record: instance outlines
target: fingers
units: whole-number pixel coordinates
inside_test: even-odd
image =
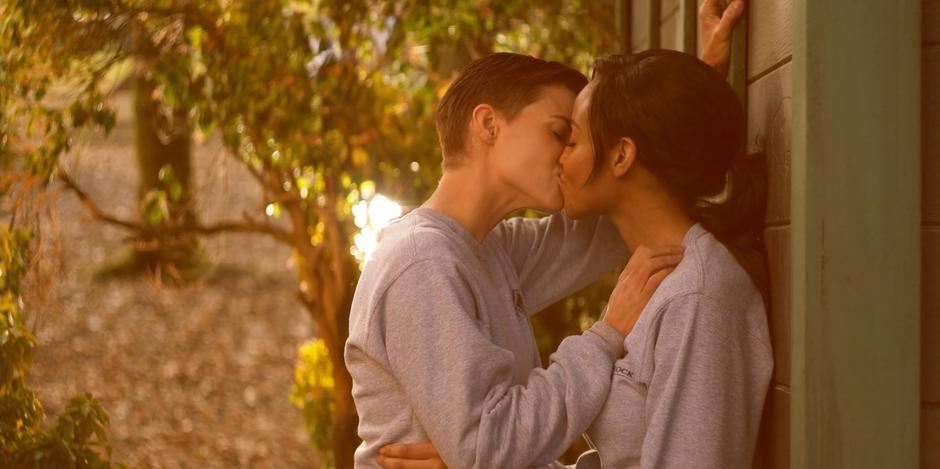
[[[681,262],[685,250],[684,246],[659,246],[655,247],[639,246],[635,250],[628,264],[622,271],[608,303],[608,308],[603,320],[623,336],[629,334],[641,312],[648,302],[656,288],[671,271]]]
[[[639,246],[632,255],[628,263],[621,273],[618,279],[618,283],[626,282],[635,276],[638,276],[640,282],[645,282],[648,277],[657,271],[663,268],[676,265],[681,261],[685,248],[682,246],[659,246],[655,247]],[[636,286],[638,289],[642,283]]]
[[[650,247],[640,245],[633,253],[623,271],[637,269],[642,265],[660,257],[667,256],[681,255],[685,249],[683,246],[662,246]]]
[[[656,290],[665,278],[675,270],[671,267],[660,270],[651,276],[650,277],[644,286],[641,294],[644,298],[648,299],[652,297]]]
[[[380,454],[390,458],[418,460],[436,458],[438,454],[435,447],[430,442],[418,443],[394,444],[385,446],[380,449]]]
[[[735,0],[730,4],[720,16],[720,19],[712,37],[712,41],[718,41],[718,43],[723,43],[730,42],[734,27],[743,15],[744,11],[744,2],[741,0]]]
[[[640,296],[644,298],[644,302],[649,299],[656,286],[649,287],[650,283],[654,278],[659,280],[655,282],[657,286],[659,281],[675,268],[680,263],[683,258],[683,254],[672,254],[650,259],[634,269],[626,269],[622,272],[615,289],[621,289],[639,292]],[[647,288],[652,288],[647,297],[646,292]]]
[[[384,469],[446,469],[446,466],[440,458],[433,444],[426,442],[424,443],[396,444],[386,446],[380,449],[380,455],[377,461]]]
[[[684,252],[685,247],[672,245],[662,246],[647,246],[641,245],[634,251],[634,257],[648,257],[648,258]]]
[[[717,18],[721,16],[722,9],[726,3],[724,0],[705,0],[700,8],[699,13],[700,17],[704,18],[709,17],[713,17]]]
[[[379,456],[377,459],[378,464],[385,469],[446,469],[446,466],[441,459],[425,460],[419,460],[392,458],[384,456]]]
[[[672,268],[676,266],[681,262],[683,255],[681,254],[673,254],[657,257],[649,260],[649,262],[645,264],[641,273],[641,278],[647,279],[663,269],[668,268]]]

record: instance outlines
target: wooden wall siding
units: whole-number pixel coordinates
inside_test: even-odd
[[[749,154],[764,152],[768,166],[768,202],[764,235],[771,281],[771,300],[768,319],[774,351],[775,366],[771,388],[767,396],[753,466],[760,469],[782,469],[790,467],[791,306],[790,225],[792,69],[789,63],[791,56],[791,0],[755,1],[748,1],[746,22],[736,33],[737,48],[732,66],[732,83],[743,96],[747,112],[747,131],[746,148]]]
[[[660,33],[662,5],[662,0],[647,0],[649,4],[649,11],[647,16],[648,30],[648,41],[650,49],[657,49],[662,47],[662,42]]]
[[[643,31],[636,31],[630,37],[635,41],[640,41],[633,44],[633,50],[638,51],[651,48],[649,41],[650,36],[649,32],[653,27],[658,28],[658,35],[654,33],[652,38],[659,37],[659,48],[688,51],[697,48],[697,24],[698,0],[660,0],[657,6],[657,0],[634,0],[634,15],[643,15],[646,21]],[[659,21],[654,21],[652,14],[659,9]],[[686,35],[686,28],[690,26],[691,35]],[[640,26],[635,20],[632,24]]]
[[[674,9],[671,14],[667,15],[661,22],[660,28],[661,48],[677,50],[682,50],[682,29],[683,23],[678,9]]]
[[[748,63],[748,80],[752,81],[761,74],[790,59],[792,55],[792,0],[750,0],[748,4],[750,26],[749,24]]]
[[[703,43],[702,45],[701,41],[697,41],[696,54],[697,57],[700,57],[703,47]],[[701,7],[704,2],[704,0],[697,0],[697,3],[696,16],[698,15],[698,11]]]
[[[921,469],[936,469],[940,468],[940,406],[933,405],[923,408],[921,412],[922,419],[921,438]]]
[[[923,36],[925,44],[936,45],[940,44],[940,1],[936,0],[924,0],[922,7],[923,27]]]
[[[753,469],[789,469],[789,411],[790,393],[789,388],[773,384],[766,399],[753,465]]]
[[[748,94],[747,151],[751,154],[762,151],[768,159],[769,197],[766,218],[768,225],[775,226],[790,223],[790,158],[791,150],[790,139],[791,129],[790,125],[792,105],[792,65],[787,63],[771,71],[749,85]]]
[[[940,180],[940,83],[940,44],[933,45],[925,43],[923,47],[923,82],[922,110],[924,123],[923,130],[923,146],[922,177],[924,191],[923,196],[923,216],[924,222],[936,225],[940,224],[940,188],[936,187]]]
[[[921,400],[926,405],[940,405],[940,226],[924,226],[922,232],[922,253],[923,259],[922,278],[924,287],[922,291],[922,335],[921,364],[922,368],[921,377]]]
[[[682,18],[682,31],[683,45],[682,50],[689,53],[697,55],[698,31],[698,4],[696,0],[682,0],[682,5],[679,13]]]
[[[661,21],[664,21],[670,16],[680,9],[680,0],[661,0],[660,15]]]
[[[791,382],[790,375],[790,349],[789,345],[790,337],[790,252],[789,248],[790,238],[790,226],[777,226],[765,229],[765,242],[770,270],[771,286],[771,299],[768,320],[774,352],[774,366],[773,380],[775,385],[789,387]]]
[[[618,30],[620,48],[616,53],[625,54],[629,54],[632,50],[632,21],[633,11],[632,0],[619,0],[615,2],[615,20]]]
[[[922,231],[922,307],[921,330],[921,468],[926,469],[940,469],[940,0],[924,0],[922,4]]]
[[[730,68],[728,74],[729,81],[742,103],[746,108],[748,100],[747,97],[747,51],[749,46],[748,39],[748,31],[749,21],[746,16],[740,20],[740,24],[736,27],[733,33]]]
[[[631,45],[634,51],[641,51],[649,48],[649,19],[650,5],[649,0],[632,0],[633,13],[631,19]]]

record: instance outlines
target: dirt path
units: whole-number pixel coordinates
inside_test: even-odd
[[[101,397],[112,418],[110,433],[115,459],[135,467],[318,467],[316,454],[309,445],[299,411],[288,400],[298,346],[314,334],[310,323],[294,296],[296,288],[288,261],[289,249],[259,235],[223,235],[209,240],[205,246],[216,268],[201,283],[182,290],[157,289],[146,280],[122,280],[99,284],[90,279],[89,271],[118,251],[124,232],[91,220],[74,195],[62,192],[56,199],[63,262],[55,305],[44,307],[29,320],[36,325],[40,346],[30,380],[38,390],[49,414],[57,414],[70,396],[85,390]],[[119,122],[109,138],[86,136],[66,160],[76,181],[110,212],[132,218],[136,179],[128,95],[118,96]],[[240,217],[243,209],[258,213],[258,192],[251,177],[221,151],[218,140],[201,143],[196,150],[198,197],[202,221]]]

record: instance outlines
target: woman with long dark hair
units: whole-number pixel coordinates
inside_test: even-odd
[[[745,117],[735,93],[720,74],[693,56],[670,50],[653,50],[631,55],[616,55],[598,59],[592,81],[578,94],[573,111],[573,133],[562,158],[561,184],[567,215],[573,218],[602,214],[612,219],[628,249],[641,245],[683,244],[685,257],[654,294],[625,341],[627,355],[616,363],[612,386],[606,404],[588,432],[604,467],[745,468],[751,464],[762,408],[774,364],[766,317],[766,270],[760,239],[766,195],[766,169],[761,155],[748,156],[743,153]]]

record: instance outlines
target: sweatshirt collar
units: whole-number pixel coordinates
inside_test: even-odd
[[[455,235],[463,242],[476,250],[482,248],[483,242],[478,241],[469,230],[458,222],[453,218],[445,213],[435,209],[423,206],[414,209],[412,213],[432,220],[444,226]]]
[[[682,242],[683,246],[689,246],[702,236],[709,232],[699,223],[695,223],[687,232],[684,236]]]

